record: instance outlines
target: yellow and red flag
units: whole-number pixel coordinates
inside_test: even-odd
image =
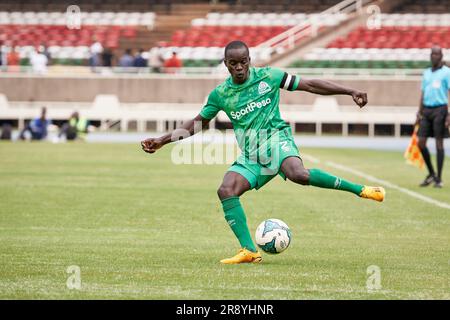
[[[416,166],[421,169],[423,169],[424,165],[424,161],[420,150],[418,144],[418,136],[417,138],[418,125],[416,125],[409,144],[404,154],[407,163]]]

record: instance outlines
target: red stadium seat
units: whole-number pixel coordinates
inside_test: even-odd
[[[42,44],[49,46],[89,46],[92,42],[94,34],[100,42],[105,42],[106,46],[117,49],[120,37],[134,38],[136,35],[136,27],[132,26],[92,26],[86,25],[79,29],[69,29],[65,26],[57,25],[2,25],[0,29],[0,36],[6,41],[14,43],[14,45],[25,46],[36,46]]]
[[[255,46],[285,31],[289,27],[275,26],[277,27],[263,26],[208,26],[200,27],[194,26],[185,31],[179,29],[173,33],[169,46],[180,47],[195,47],[199,46],[204,47],[221,47],[226,45],[231,39],[240,39],[246,42],[251,46]]]
[[[440,45],[442,47],[449,47],[450,39],[450,27],[446,26],[433,26],[429,27],[419,26],[413,26],[409,27],[401,26],[383,27],[381,29],[373,30],[362,27],[357,28],[348,34],[346,38],[338,38],[328,44],[326,48],[413,48],[428,48],[434,44]]]

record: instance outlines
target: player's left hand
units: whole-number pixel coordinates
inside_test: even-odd
[[[352,91],[352,97],[354,101],[360,108],[364,107],[367,103],[368,101],[367,97],[367,93],[362,92],[358,91],[354,91],[353,93]]]

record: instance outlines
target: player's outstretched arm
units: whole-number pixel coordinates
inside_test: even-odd
[[[355,103],[361,108],[366,105],[368,101],[366,93],[361,91],[343,86],[329,81],[318,79],[309,79],[301,78],[301,79],[296,90],[301,91],[306,91],[312,93],[323,95],[338,95],[340,94],[353,96],[352,97]]]
[[[180,140],[191,136],[205,128],[211,120],[203,118],[201,115],[197,115],[195,118],[185,122],[182,126],[163,136],[155,138],[149,138],[145,140],[141,141],[142,150],[148,153],[153,153],[165,145],[171,142]]]

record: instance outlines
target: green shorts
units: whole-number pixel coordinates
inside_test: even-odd
[[[245,177],[248,182],[249,182],[251,189],[258,189],[262,187],[277,175],[279,174],[285,181],[287,179],[280,169],[283,161],[289,157],[297,157],[301,159],[299,151],[292,136],[289,131],[282,131],[276,141],[272,143],[270,155],[262,161],[260,159],[256,160],[252,160],[242,155],[236,160],[228,170],[238,173]]]

